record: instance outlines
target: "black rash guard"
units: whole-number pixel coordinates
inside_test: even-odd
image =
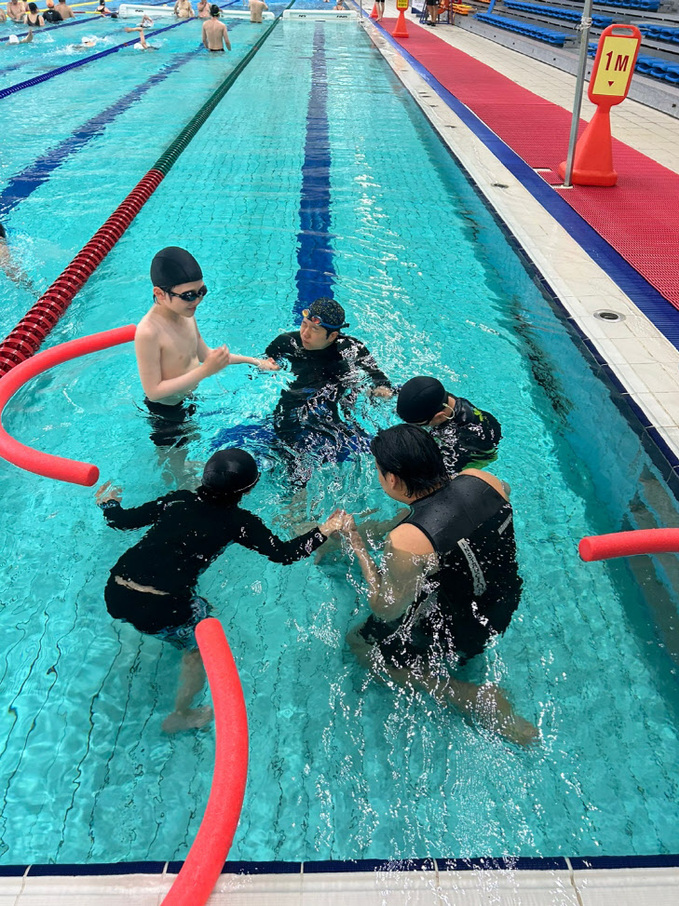
[[[493,415],[476,408],[468,400],[451,394],[456,400],[451,418],[439,425],[427,427],[439,446],[448,473],[451,477],[475,461],[493,456],[501,439],[501,426]]]
[[[125,509],[116,501],[109,501],[102,506],[108,524],[117,529],[136,529],[146,526],[152,526],[141,540],[122,555],[112,570],[107,591],[107,606],[113,602],[113,594],[109,597],[108,591],[115,583],[115,576],[168,594],[138,593],[144,612],[120,613],[120,606],[108,607],[113,617],[127,620],[143,632],[154,633],[172,626],[182,625],[191,618],[191,601],[198,578],[230,543],[236,543],[262,554],[275,563],[289,564],[312,554],[326,539],[318,528],[288,541],[283,541],[273,534],[258,517],[234,504],[227,505],[199,492],[177,491],[137,507]]]
[[[330,346],[320,350],[306,350],[302,344],[300,331],[281,334],[266,348],[266,355],[277,361],[286,359],[296,379],[282,393],[276,412],[280,416],[290,416],[294,414],[299,418],[318,407],[328,407],[338,416],[337,403],[346,393],[352,392],[349,401],[353,402],[361,383],[361,369],[369,376],[374,386],[392,387],[389,380],[379,368],[365,345],[357,339],[349,336],[339,336]]]
[[[410,514],[401,523],[412,524],[427,536],[438,556],[440,569],[426,580],[426,589],[401,618],[388,622],[370,617],[361,632],[366,641],[377,643],[387,659],[398,666],[410,666],[418,656],[437,651],[448,657],[455,651],[467,659],[481,652],[492,635],[505,632],[519,603],[522,583],[518,570],[511,504],[487,482],[475,476],[462,474],[428,496],[414,502]]]

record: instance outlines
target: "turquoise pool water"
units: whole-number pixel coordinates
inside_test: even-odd
[[[151,303],[147,266],[162,244],[186,244],[201,262],[210,291],[197,316],[207,342],[254,354],[294,322],[302,249],[312,231],[325,261],[324,279],[347,310],[352,333],[366,341],[395,383],[421,372],[443,374],[448,388],[498,415],[505,435],[493,470],[512,484],[525,595],[509,631],[468,675],[500,681],[522,713],[540,725],[544,743],[535,751],[518,751],[408,691],[386,689],[357,666],[343,641],[346,630],[367,613],[357,569],[346,561],[278,567],[233,547],[204,575],[199,591],[216,605],[239,667],[249,713],[252,755],[245,804],[231,858],[292,860],[432,856],[676,853],[679,843],[674,766],[678,757],[675,640],[660,610],[674,607],[675,558],[609,565],[580,563],[576,548],[581,535],[677,519],[677,507],[617,404],[475,194],[365,36],[353,26],[285,22],[274,32],[60,322],[48,344],[138,320]],[[7,518],[3,526],[2,699],[6,719],[0,732],[0,846],[3,863],[104,861],[183,858],[196,832],[209,790],[214,742],[210,732],[167,739],[159,725],[172,704],[178,666],[177,653],[108,619],[101,596],[109,568],[138,534],[116,534],[105,527],[90,490],[55,484],[4,465],[0,470]],[[31,278],[48,281],[65,265],[203,101],[214,60],[197,56],[193,72],[165,94],[151,91],[120,120],[63,163],[48,181],[12,210],[8,223]],[[59,367],[16,395],[4,423],[21,441],[98,463],[103,475],[122,484],[128,505],[162,494],[166,488],[148,436],[131,348],[123,348]],[[200,388],[200,439],[190,457],[204,460],[222,428],[259,421],[272,411],[286,378],[233,367]],[[337,505],[389,512],[368,461],[320,468],[310,485],[309,513],[323,516]],[[280,468],[268,461],[264,477],[247,502],[272,525],[289,499]],[[358,414],[368,431],[394,422],[394,403],[364,401]],[[300,207],[314,191],[330,203],[301,238]],[[163,128],[162,147],[146,150],[149,117]],[[2,277],[2,307],[27,308]],[[2,170],[2,184],[48,141]],[[194,46],[175,29],[176,54]],[[307,177],[313,159],[320,181],[310,188]],[[178,88],[188,109],[178,115]]]

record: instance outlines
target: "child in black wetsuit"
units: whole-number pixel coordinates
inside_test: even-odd
[[[107,609],[112,617],[131,623],[140,631],[172,644],[184,652],[181,678],[174,711],[163,723],[163,730],[171,732],[203,726],[213,717],[211,708],[191,709],[191,702],[204,686],[205,674],[194,633],[196,624],[208,615],[210,604],[194,592],[199,577],[230,543],[236,543],[262,554],[273,562],[289,564],[310,555],[335,531],[341,527],[344,515],[338,510],[320,526],[288,541],[283,541],[273,534],[258,517],[239,506],[242,496],[254,487],[260,477],[255,460],[247,453],[237,448],[216,452],[206,464],[201,485],[196,492],[179,490],[137,507],[125,509],[120,505],[120,491],[107,483],[97,491],[97,500],[109,525],[118,529],[134,529],[151,526],[143,538],[123,554],[111,571],[105,591]]]

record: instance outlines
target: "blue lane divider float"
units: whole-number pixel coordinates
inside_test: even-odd
[[[83,17],[82,19],[74,19],[70,21],[60,23],[50,26],[44,26],[38,30],[43,34],[50,31],[82,24],[91,20],[89,20]],[[27,32],[15,33],[19,38],[26,37],[29,33]],[[9,41],[10,34],[6,36],[0,37],[0,42],[5,42]]]
[[[116,46],[69,63],[48,72],[0,90],[0,100],[5,98],[17,92],[42,83],[70,70],[80,67],[118,52],[139,42],[140,38],[138,37]],[[185,24],[192,20],[181,20],[183,21],[148,32],[146,36],[151,37]]]

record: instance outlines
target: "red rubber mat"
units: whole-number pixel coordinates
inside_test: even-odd
[[[615,187],[576,187],[566,190],[554,190],[602,237],[675,307],[679,307],[679,175],[613,138],[613,162],[619,178]],[[471,110],[531,167],[549,171],[539,174],[551,185],[561,184],[556,168],[566,159],[571,113],[537,96],[481,62],[448,45],[431,31],[408,21],[409,38],[396,41],[428,70],[442,85]],[[391,34],[397,20],[384,19],[382,25]],[[615,131],[615,112],[613,108],[612,127]],[[580,129],[587,125],[581,120]]]

